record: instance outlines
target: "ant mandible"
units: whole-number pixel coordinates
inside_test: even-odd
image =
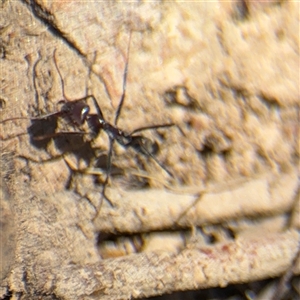
[[[125,99],[129,57],[131,38],[131,34],[130,32],[127,53],[127,59],[123,75],[123,80],[122,93],[115,117],[113,125],[106,121],[98,103],[93,95],[88,95],[83,98],[71,101],[66,97],[64,89],[64,82],[58,67],[56,57],[56,50],[54,50],[54,62],[61,81],[64,100],[59,101],[58,103],[63,104],[60,110],[46,115],[31,118],[21,117],[12,118],[1,121],[0,124],[11,120],[22,119],[30,119],[31,121],[44,120],[53,117],[60,117],[68,119],[71,124],[77,127],[81,127],[86,121],[94,137],[98,136],[103,129],[109,137],[109,149],[107,159],[106,177],[102,187],[102,195],[108,202],[112,206],[114,206],[111,200],[107,197],[105,193],[111,171],[113,147],[115,141],[125,148],[132,148],[137,152],[149,157],[155,161],[169,176],[174,177],[172,173],[156,158],[152,151],[154,144],[150,139],[141,135],[135,135],[143,131],[174,126],[174,123],[169,123],[156,125],[152,125],[138,128],[129,133],[126,132],[117,127],[117,125]],[[33,139],[40,140],[47,138],[52,138],[60,134],[85,134],[82,132],[56,132],[50,135],[37,136]],[[96,109],[97,113],[95,114],[90,114],[90,107],[85,101],[90,98],[91,98]]]

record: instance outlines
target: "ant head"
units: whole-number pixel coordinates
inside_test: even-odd
[[[83,124],[87,119],[90,109],[88,105],[82,101],[80,100],[81,101],[77,101],[65,102],[62,107],[61,110],[71,121],[73,124],[78,126],[83,125]]]

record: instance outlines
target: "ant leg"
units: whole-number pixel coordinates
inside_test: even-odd
[[[63,113],[60,111],[56,111],[58,112],[55,112],[44,115],[37,117],[16,117],[10,118],[0,121],[0,124],[6,123],[7,121],[22,120],[28,120],[35,121],[47,119],[47,118],[55,116],[61,116]]]
[[[10,121],[22,119],[33,120],[39,120],[46,119],[46,118],[61,114],[61,112],[53,112],[55,113],[50,113],[46,115],[38,117],[31,117],[33,118],[25,117],[15,117],[6,119],[2,121],[0,121],[0,124]],[[39,51],[38,53],[39,57],[33,66],[33,84],[35,92],[35,101],[37,105],[38,106],[39,106],[38,101],[37,87],[36,80],[36,70],[38,65],[41,60],[41,55]],[[56,60],[55,63],[55,64],[57,68]],[[61,79],[62,81],[62,78]]]
[[[136,151],[151,158],[164,170],[173,178],[175,178],[171,171],[168,170],[156,157],[147,146],[149,146],[149,143],[146,142],[151,142],[149,139],[142,136],[132,136],[132,139],[130,143],[126,145],[128,146],[126,147],[131,147]]]
[[[91,95],[89,95],[79,99],[73,100],[68,99],[68,97],[66,95],[64,85],[64,80],[60,71],[59,67],[58,67],[56,51],[58,49],[56,49],[53,51],[54,63],[60,78],[62,88],[62,92],[64,100],[61,100],[57,103],[66,102],[79,102],[85,100],[90,97],[94,97]]]
[[[29,134],[27,132],[23,132],[23,133],[16,134],[12,136],[10,136],[3,138],[4,137],[0,135],[0,140],[3,141],[7,141],[12,139],[15,138],[25,135]]]
[[[14,118],[10,118],[0,121],[0,124],[6,123],[8,121],[19,120],[21,119],[24,120],[22,119],[27,120],[31,120],[31,118],[25,117],[12,117]]]
[[[60,78],[62,88],[62,92],[63,96],[64,99],[59,101],[58,103],[64,103],[69,102],[73,103],[78,102],[85,100],[90,97],[95,98],[91,95],[90,95],[83,97],[79,99],[71,100],[66,96],[64,85],[64,80],[61,73],[59,68],[58,65],[57,60],[56,49],[53,51],[54,63]]]
[[[57,59],[56,54],[56,48],[53,52],[54,62],[57,72],[59,75],[60,80],[62,88],[62,93],[64,98],[65,99],[58,102],[67,102],[65,101],[72,102],[79,102],[85,100],[89,98],[92,98],[93,100],[97,109],[97,111],[100,114],[98,115],[102,115],[102,113],[97,102],[96,101],[94,96],[92,95],[88,95],[79,99],[73,100],[68,99],[68,98],[65,92],[65,83],[61,73],[58,67]],[[98,109],[99,108],[100,111],[98,111]],[[97,108],[97,105],[99,107]]]
[[[113,151],[113,147],[114,139],[109,138],[109,144],[110,144],[108,156],[107,160],[107,164],[106,177],[103,186],[102,191],[102,195],[108,202],[113,208],[114,206],[114,205],[111,200],[107,197],[105,193],[106,187],[107,186],[111,171],[111,164]]]
[[[0,124],[3,124],[9,121],[20,120],[29,120],[32,122],[37,121],[41,121],[54,116],[58,116],[62,115],[62,112],[60,111],[58,112],[56,112],[45,115],[38,117],[31,117],[33,118],[25,117],[16,117],[10,118],[0,121]],[[0,135],[0,139],[4,141],[14,138],[29,134],[27,133],[29,132],[22,132],[24,133],[20,133],[13,136],[11,136],[4,138],[1,136]],[[36,137],[35,140],[42,140],[48,138],[48,136],[43,136],[39,137]],[[50,138],[51,138],[50,134],[49,137]]]
[[[127,51],[127,59],[123,76],[123,85],[122,94],[116,113],[114,123],[114,125],[117,125],[118,120],[120,115],[125,98],[126,90],[127,77],[128,71],[128,66],[129,56],[131,40],[131,32],[130,30],[129,41]]]
[[[177,125],[173,123],[169,123],[171,124],[167,124],[153,125],[147,126],[138,128],[131,132],[130,135],[133,135],[135,133],[147,130],[149,130],[161,128],[165,128],[175,126]]]
[[[37,121],[47,119],[47,118],[56,116],[58,117],[64,114],[62,111],[59,111],[55,112],[44,115],[38,117],[34,117],[28,118],[32,121]]]
[[[164,170],[173,178],[175,178],[173,174],[153,155],[143,144],[142,142],[144,138],[145,137],[139,136],[132,136],[133,139],[131,143],[134,148],[134,143],[137,142],[139,147],[140,147],[140,150],[137,149],[138,151],[143,153],[150,157]],[[165,124],[148,126],[139,128],[131,132],[130,135],[132,135],[135,133],[147,130],[149,130],[161,128],[166,128],[174,126],[178,126],[177,125],[173,123],[168,123],[170,124]]]
[[[97,101],[93,95],[89,95],[85,97],[85,99],[90,98],[91,98],[97,111],[97,116],[98,114],[99,118],[103,120],[104,118],[103,114],[99,105]]]
[[[175,177],[172,172],[167,169],[153,154],[149,152],[149,154],[148,155],[167,173],[170,177],[175,178]]]
[[[42,141],[42,140],[54,138],[63,135],[84,135],[88,133],[77,131],[58,131],[60,132],[55,132],[51,134],[41,135],[42,136],[33,137],[33,140],[36,141]],[[26,132],[25,134],[27,134]]]

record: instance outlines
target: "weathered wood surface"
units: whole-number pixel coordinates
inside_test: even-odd
[[[106,118],[112,122],[122,91],[122,83],[130,31],[132,32],[126,98],[119,125],[129,132],[142,125],[174,122],[181,128],[144,133],[160,142],[158,158],[177,176],[173,180],[152,161],[116,146],[113,164],[124,172],[121,176],[113,178],[108,192],[116,207],[112,208],[100,199],[101,184],[96,184],[91,175],[83,174],[83,170],[96,173],[94,156],[107,151],[107,138],[103,132],[94,142],[80,144],[68,137],[41,146],[31,141],[27,135],[15,136],[26,131],[31,120],[16,120],[0,124],[1,160],[1,296],[13,295],[22,299],[43,299],[54,297],[65,299],[123,299],[147,297],[176,291],[213,287],[252,281],[281,275],[288,269],[297,252],[300,226],[299,191],[299,37],[299,3],[285,1],[280,4],[250,2],[244,6],[240,3],[126,3],[17,1],[2,1],[0,15],[0,73],[2,80],[0,88],[1,120],[18,116],[36,116],[57,109],[57,102],[63,98],[60,78],[54,63],[53,52],[56,48],[57,62],[64,79],[65,93],[71,101],[92,93],[97,99]],[[120,235],[114,242],[107,240],[98,242],[107,233]],[[215,236],[216,244],[208,244],[204,234]],[[61,121],[58,130],[75,130]],[[228,228],[234,233],[232,238],[223,229]],[[300,268],[296,266],[293,272],[300,273]],[[75,173],[69,167],[82,171]],[[103,258],[124,255],[117,258]]]

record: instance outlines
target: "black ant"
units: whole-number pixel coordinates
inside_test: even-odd
[[[152,142],[151,140],[141,135],[135,135],[137,133],[148,130],[175,126],[175,124],[171,123],[147,126],[138,128],[129,133],[126,132],[118,128],[117,125],[125,99],[126,85],[128,69],[128,59],[130,48],[131,35],[130,33],[127,54],[127,59],[123,76],[123,85],[121,98],[116,113],[113,125],[106,121],[99,105],[93,95],[89,95],[83,98],[71,101],[67,99],[64,90],[64,82],[56,61],[56,51],[54,51],[54,62],[60,77],[64,99],[57,103],[63,104],[59,111],[38,117],[28,118],[32,121],[38,121],[47,119],[53,117],[61,117],[65,118],[76,127],[81,127],[86,121],[93,136],[96,137],[103,130],[107,133],[109,140],[109,149],[107,159],[107,164],[106,177],[102,189],[102,195],[109,203],[112,207],[113,205],[110,199],[106,196],[105,192],[111,172],[111,166],[113,146],[115,141],[125,148],[132,148],[137,152],[149,157],[155,161],[160,167],[172,177],[174,177],[172,173],[157,159],[153,153],[153,150],[157,144]],[[76,132],[57,132],[40,136],[34,137],[35,140],[42,140],[46,138],[52,138],[60,134],[84,134],[84,132],[78,131]],[[90,114],[90,108],[86,101],[86,100],[91,98],[96,109],[97,113],[95,114]],[[10,120],[21,119],[29,119],[25,117],[17,117],[4,120],[0,122],[3,123]]]

